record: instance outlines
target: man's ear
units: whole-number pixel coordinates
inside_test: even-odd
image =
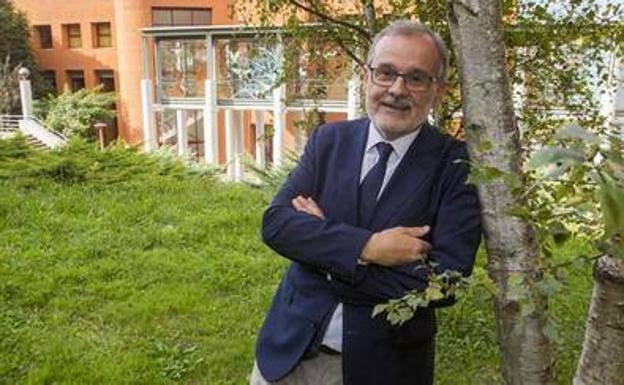
[[[436,86],[435,97],[433,105],[433,109],[437,109],[441,104],[442,101],[446,94],[447,88],[447,83],[441,81],[436,83]]]
[[[372,75],[370,70],[368,64],[365,64],[361,67],[365,74],[364,78],[367,83],[369,83],[371,79],[370,78]]]

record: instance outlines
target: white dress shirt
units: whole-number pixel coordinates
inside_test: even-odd
[[[393,148],[393,152],[389,155],[385,176],[379,194],[378,199],[382,194],[389,181],[414,140],[420,131],[420,128],[411,133],[391,141],[385,140],[371,121],[368,130],[368,136],[361,167],[360,184],[367,174],[374,166],[377,163],[379,156],[375,146],[380,142],[385,142],[390,144]],[[325,334],[321,343],[337,351],[342,351],[343,311],[342,303],[339,303],[333,313]]]

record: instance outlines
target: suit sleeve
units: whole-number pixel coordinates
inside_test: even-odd
[[[320,219],[305,213],[299,212],[294,209],[291,202],[297,195],[312,196],[318,171],[319,144],[323,128],[319,127],[311,136],[297,165],[278,192],[263,216],[262,235],[264,242],[281,255],[287,258],[313,268],[322,273],[328,273],[348,283],[355,283],[356,273],[360,268],[358,261],[361,251],[373,232],[329,219]]]
[[[439,186],[437,209],[434,213],[430,240],[432,247],[428,258],[437,264],[437,272],[452,270],[457,271],[466,276],[471,273],[481,236],[481,225],[480,212],[477,194],[475,188],[466,184],[469,168],[468,164],[454,162],[457,158],[468,159],[464,145],[456,147],[451,153]],[[335,287],[345,301],[357,303],[373,304],[401,297],[409,290],[424,290],[427,286],[427,270],[422,262],[389,268],[377,265],[369,265],[361,271],[361,276],[353,286],[338,282],[333,283]],[[442,306],[448,303],[436,304]]]

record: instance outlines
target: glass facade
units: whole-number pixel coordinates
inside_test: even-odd
[[[205,93],[205,84],[207,69],[207,46],[205,38],[197,38],[199,39],[169,40],[159,40],[157,43],[158,70],[157,89],[159,99],[186,98],[194,98],[203,97]]]
[[[216,49],[217,85],[217,100],[244,100],[249,101],[268,100],[272,98],[272,89],[277,85],[281,75],[281,52],[277,45],[260,42],[249,39],[222,39],[217,41]]]
[[[156,135],[158,147],[168,147],[173,149],[177,148],[180,139],[178,136],[178,123],[183,131],[186,135],[188,153],[200,160],[204,158],[204,115],[202,110],[198,109],[182,109],[166,108],[156,113]]]
[[[350,59],[338,49],[323,43],[315,43],[314,46],[301,47],[293,44],[287,45],[286,56],[298,58],[296,70],[292,71],[292,80],[287,83],[287,94],[291,100],[322,100],[341,101],[347,99],[347,86],[350,75]]]

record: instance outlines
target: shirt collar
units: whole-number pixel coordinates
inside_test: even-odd
[[[421,131],[422,125],[417,129],[410,133],[400,137],[392,141],[389,141],[383,138],[371,120],[369,127],[368,132],[367,144],[366,142],[365,152],[368,152],[369,150],[380,142],[385,142],[391,144],[394,150],[397,154],[400,160],[406,154],[410,146],[414,140]]]

